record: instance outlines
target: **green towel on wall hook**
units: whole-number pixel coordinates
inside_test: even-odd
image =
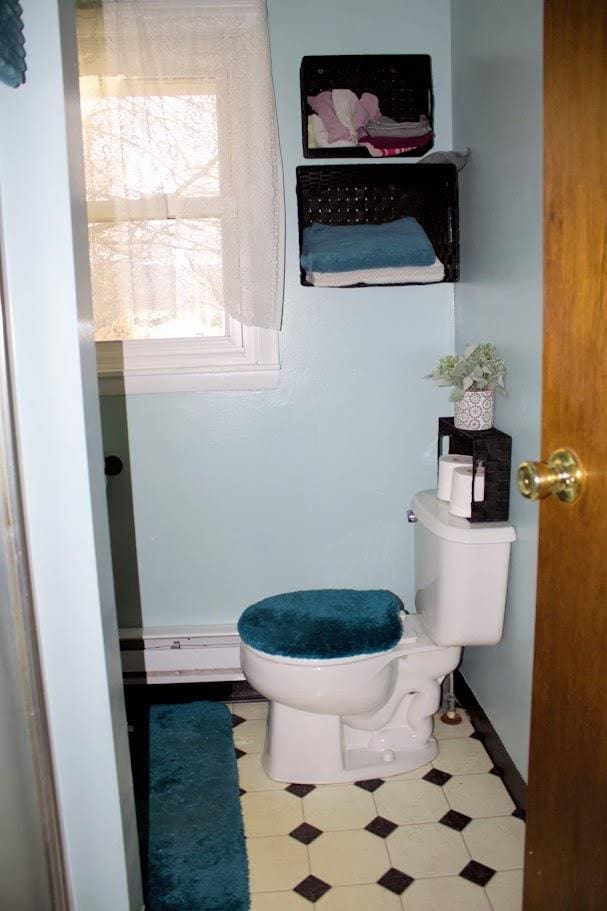
[[[0,0],[0,81],[11,87],[16,88],[25,82],[26,63],[25,58],[25,40],[23,34],[22,8],[18,0]]]

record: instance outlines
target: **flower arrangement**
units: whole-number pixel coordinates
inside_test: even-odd
[[[440,359],[435,369],[425,377],[434,381],[437,385],[454,387],[448,399],[454,403],[462,400],[466,392],[498,391],[501,395],[506,395],[505,378],[507,372],[505,363],[493,344],[489,343],[469,344],[462,354],[448,355]]]

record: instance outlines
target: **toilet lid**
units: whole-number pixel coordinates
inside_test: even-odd
[[[400,616],[402,601],[390,591],[378,590],[363,591],[336,589],[324,589],[293,592],[269,597],[247,608],[240,617],[238,629],[242,641],[253,648],[268,654],[293,658],[324,659],[343,658],[386,651],[394,647],[402,635]]]

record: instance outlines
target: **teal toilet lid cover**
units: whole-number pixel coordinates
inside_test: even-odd
[[[238,631],[243,642],[253,648],[271,655],[308,659],[335,659],[387,651],[397,644],[402,634],[400,615],[403,606],[399,598],[389,591],[377,590],[322,589],[292,592],[269,597],[248,607],[239,618]]]

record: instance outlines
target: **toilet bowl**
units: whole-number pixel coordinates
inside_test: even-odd
[[[354,630],[344,610],[345,654],[321,658],[324,623],[333,638],[339,634],[339,620],[326,621],[315,592],[287,595],[289,614],[280,616],[281,595],[247,608],[240,620],[242,670],[250,684],[270,701],[263,766],[270,777],[279,781],[322,784],[353,781],[399,774],[425,764],[437,755],[437,744],[432,734],[433,716],[440,704],[440,682],[459,665],[463,645],[495,644],[502,636],[510,547],[515,538],[514,528],[506,523],[475,524],[453,516],[432,490],[414,496],[416,614],[399,613],[386,592],[337,592],[345,606],[368,595],[363,623],[391,624],[382,650],[382,629]],[[312,625],[303,647],[293,649],[292,625],[298,623],[297,605],[301,605],[300,622]],[[260,631],[260,617],[269,642]]]

